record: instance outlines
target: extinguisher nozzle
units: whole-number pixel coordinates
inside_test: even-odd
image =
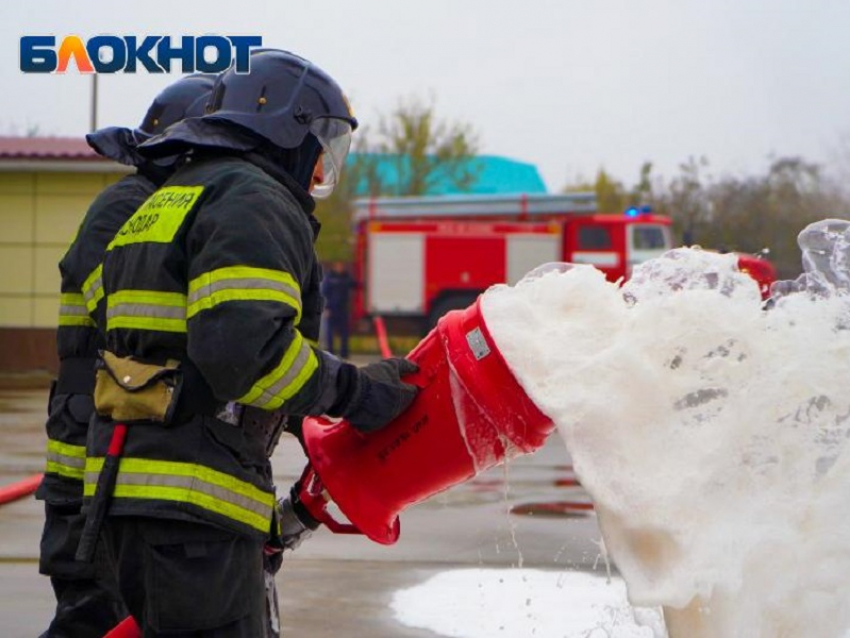
[[[309,530],[316,530],[321,524],[320,520],[311,513],[307,506],[303,503],[300,495],[301,491],[300,483],[296,483],[293,487],[290,494],[290,500],[293,512],[300,522]]]

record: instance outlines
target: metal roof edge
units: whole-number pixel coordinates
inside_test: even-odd
[[[467,215],[530,214],[528,215],[571,212],[578,213],[597,213],[596,195],[592,192],[580,192],[564,194],[543,194],[537,193],[502,195],[498,194],[476,195],[440,195],[424,197],[400,197],[360,198],[353,201],[354,219],[362,219],[372,217],[434,217],[446,215]]]

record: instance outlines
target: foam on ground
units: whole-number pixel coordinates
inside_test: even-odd
[[[427,629],[441,636],[456,638],[528,637],[533,638],[653,638],[653,629],[662,627],[660,612],[651,610],[638,610],[638,614],[645,626],[638,625],[633,611],[627,601],[623,582],[619,579],[610,580],[582,572],[558,572],[528,569],[464,569],[443,572],[414,587],[396,592],[392,602],[392,608],[398,621],[408,626]]]

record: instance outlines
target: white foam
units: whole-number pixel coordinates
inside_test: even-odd
[[[456,638],[493,638],[497,636],[543,638],[652,638],[653,630],[664,631],[660,611],[650,609],[632,610],[626,599],[625,586],[619,578],[610,580],[582,572],[558,572],[528,569],[465,569],[439,573],[421,584],[395,593],[392,608],[398,621],[408,626],[427,629],[441,636]],[[635,620],[636,612],[645,626],[639,626]]]
[[[640,267],[622,290],[588,266],[546,273],[509,287],[494,288],[484,296],[482,310],[495,341],[530,398],[557,423],[582,483],[594,498],[606,547],[627,582],[629,598],[634,605],[664,607],[670,635],[684,638],[833,637],[850,631],[850,455],[847,444],[850,433],[850,298],[839,291],[823,292],[829,278],[817,277],[817,292],[799,292],[780,299],[773,309],[764,312],[755,282],[737,270],[734,256],[680,248]]]

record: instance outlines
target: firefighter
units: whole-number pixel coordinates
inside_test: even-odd
[[[270,530],[280,532],[277,546],[292,547],[316,525],[294,499],[275,500],[269,456],[284,426],[294,428],[291,417],[325,414],[346,419],[364,433],[380,429],[406,409],[418,390],[401,379],[417,367],[403,359],[388,359],[359,368],[320,350],[317,341],[322,310],[319,264],[313,247],[319,228],[312,197],[327,196],[340,176],[356,121],[338,84],[316,65],[286,51],[264,50],[252,54],[250,74],[225,71],[216,82],[206,116],[177,124],[139,149],[152,158],[185,154],[188,161],[127,221],[108,246],[102,273],[107,309],[106,342],[94,396],[98,415],[92,421],[87,448],[85,494],[91,512],[110,499],[102,535],[126,604],[147,635],[263,636],[263,556]]]
[[[157,96],[139,127],[134,130],[115,127],[100,130],[87,136],[88,143],[101,155],[136,168],[135,172],[105,189],[92,203],[71,246],[59,264],[61,275],[61,301],[57,342],[60,367],[58,377],[51,391],[46,427],[48,439],[46,472],[35,496],[44,501],[46,518],[41,539],[39,572],[49,576],[57,601],[55,615],[44,636],[100,637],[128,614],[114,584],[98,565],[75,561],[74,557],[82,529],[83,469],[87,428],[93,409],[92,399],[97,351],[102,345],[95,320],[97,303],[103,292],[99,288],[99,266],[108,243],[115,233],[145,199],[161,185],[174,168],[168,161],[153,163],[138,155],[135,146],[187,116],[200,116],[213,84],[212,76],[194,75],[172,84]]]
[[[349,299],[351,290],[358,286],[349,274],[345,264],[341,262],[334,262],[330,270],[323,278],[321,287],[325,305],[326,333],[326,349],[330,352],[334,352],[335,344],[335,336],[339,336],[339,354],[342,359],[347,359],[349,355],[349,330],[350,314]]]

